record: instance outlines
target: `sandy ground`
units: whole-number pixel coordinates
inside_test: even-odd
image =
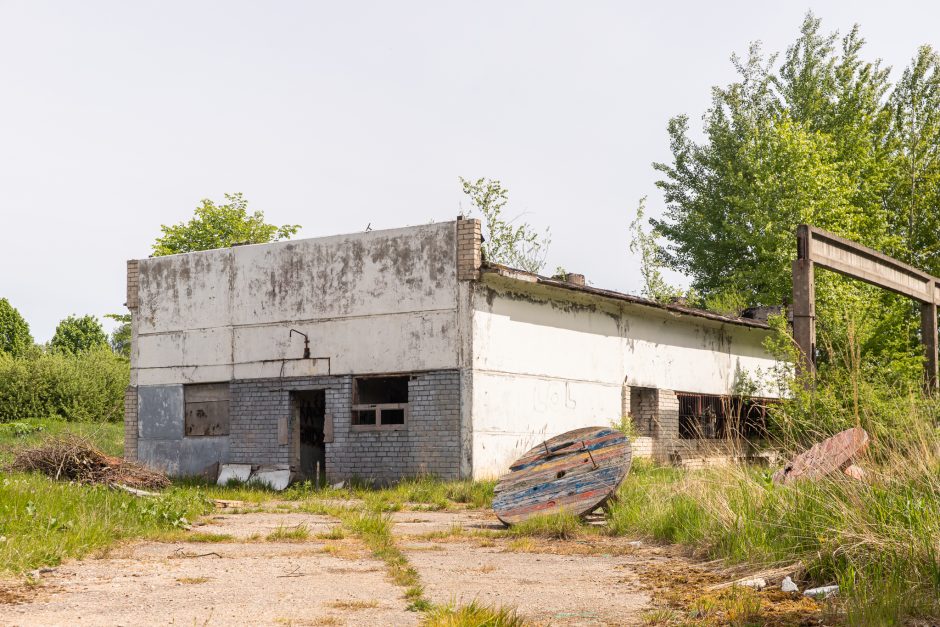
[[[206,518],[193,532],[231,535],[234,539],[226,542],[140,543],[119,548],[106,557],[71,562],[38,575],[42,584],[36,593],[0,605],[0,625],[417,625],[422,615],[407,610],[403,590],[389,582],[383,563],[373,559],[356,539],[329,540],[316,538],[339,523],[329,517],[295,512],[274,511],[240,514],[220,512]],[[489,511],[399,512],[393,515],[396,540],[420,574],[428,598],[435,603],[477,601],[512,606],[537,625],[642,625],[643,612],[651,607],[649,588],[642,584],[636,573],[651,556],[638,554],[624,541],[610,547],[572,543],[534,543],[521,548],[508,539],[474,536],[473,531],[503,528]],[[286,530],[304,525],[310,533],[308,540],[270,543],[265,536],[281,528]],[[457,528],[472,532],[458,536],[439,537]]]

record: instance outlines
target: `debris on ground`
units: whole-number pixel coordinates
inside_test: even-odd
[[[853,464],[846,467],[842,472],[847,476],[857,480],[864,480],[866,475],[864,469],[857,465]]]
[[[816,480],[841,470],[845,471],[866,448],[869,442],[869,437],[866,431],[858,426],[841,432],[819,443],[796,457],[783,468],[774,473],[772,479],[774,483],[786,485],[802,479]],[[858,478],[853,474],[845,473],[854,478]]]
[[[809,589],[807,589],[803,594],[808,597],[816,599],[824,599],[838,593],[839,589],[839,585],[830,585]]]
[[[760,590],[770,585],[774,585],[788,578],[792,582],[792,577],[797,576],[804,571],[804,567],[801,561],[784,567],[765,570],[742,577],[732,581],[728,581],[710,586],[707,590],[720,590],[736,586],[741,587],[749,587],[755,589]]]
[[[160,489],[168,487],[170,483],[165,475],[120,458],[107,455],[94,447],[88,440],[75,436],[68,436],[47,441],[36,447],[26,448],[19,451],[10,465],[11,470],[30,472],[39,472],[57,480],[74,481],[88,484],[121,485],[134,488]]]
[[[218,499],[214,499],[214,503],[215,507],[222,509],[235,509],[244,507],[245,502],[240,500]]]
[[[760,591],[767,587],[767,581],[762,578],[754,578],[742,581],[736,585],[738,585]]]
[[[780,587],[781,591],[786,592],[799,592],[799,587],[792,581],[791,577],[787,576],[782,580]]]
[[[225,486],[232,482],[247,484],[259,484],[276,491],[281,491],[287,488],[291,481],[292,477],[289,467],[285,465],[277,466],[263,466],[255,469],[249,464],[221,464],[219,471],[217,485]]]

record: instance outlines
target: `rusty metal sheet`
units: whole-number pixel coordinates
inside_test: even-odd
[[[495,489],[493,507],[498,519],[507,524],[514,524],[534,516],[566,511],[582,517],[604,504],[615,492],[629,471],[632,455],[629,439],[618,430],[604,427],[588,427],[571,431],[552,438],[533,448],[511,465],[509,473],[501,478]]]
[[[841,432],[823,441],[818,443],[808,450],[794,458],[788,465],[774,473],[772,478],[775,483],[786,485],[802,479],[819,479],[847,467],[857,455],[864,451],[868,444],[869,438],[867,432],[859,427],[855,427]]]

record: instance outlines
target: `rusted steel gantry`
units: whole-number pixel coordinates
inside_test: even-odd
[[[940,303],[940,279],[874,250],[821,229],[801,224],[797,230],[798,257],[793,263],[793,330],[795,340],[803,356],[798,366],[802,372],[814,372],[816,343],[814,269],[818,266],[912,298],[921,304],[921,335],[925,353],[925,386],[930,393],[936,391],[938,380],[938,307]]]

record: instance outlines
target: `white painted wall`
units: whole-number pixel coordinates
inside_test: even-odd
[[[374,373],[451,368],[457,367],[457,299],[455,222],[448,222],[407,228],[231,248],[140,260],[139,313],[136,320],[135,376],[137,385],[218,381],[247,378],[321,374]],[[293,327],[309,335],[312,360],[302,360],[303,338],[288,333]]]
[[[473,292],[472,433],[473,477],[494,477],[505,472],[515,458],[544,439],[577,427],[612,424],[621,418],[623,384],[709,394],[730,394],[742,372],[763,382],[759,395],[776,397],[767,375],[777,363],[761,346],[769,331],[678,314],[657,309],[484,274],[484,280]]]

